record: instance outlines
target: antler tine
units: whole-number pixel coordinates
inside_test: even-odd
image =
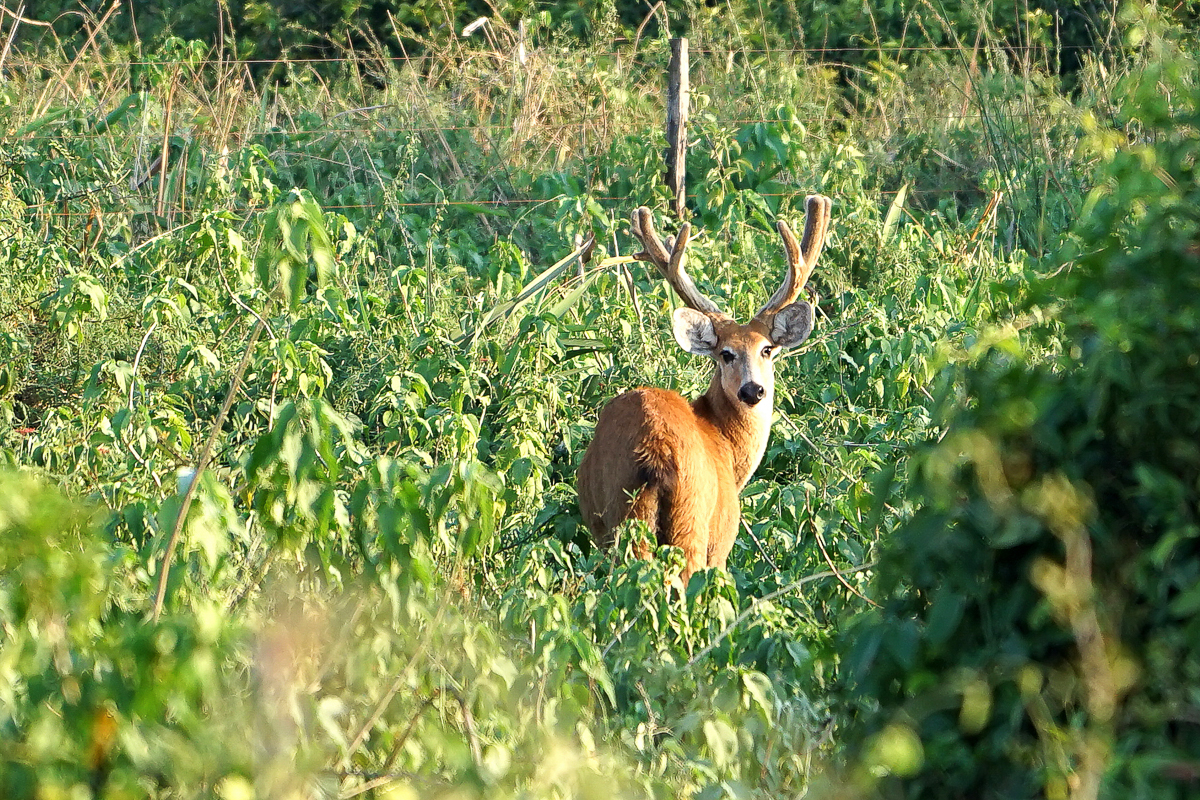
[[[801,245],[801,249],[806,267],[806,274],[804,279],[801,283],[801,289],[815,266],[826,239],[828,224],[830,219],[832,202],[829,197],[818,195],[813,195],[806,198],[806,223]]]
[[[653,263],[686,305],[700,312],[724,315],[713,302],[701,294],[685,270],[686,246],[690,237],[690,224],[684,223],[677,236],[664,243],[657,235],[650,210],[644,206],[634,210],[631,221],[631,231],[644,248],[642,252],[635,254],[635,258]]]
[[[817,262],[826,237],[832,202],[830,198],[819,195],[811,195],[806,198],[806,218],[802,240],[798,243],[790,228],[784,220],[778,220],[777,229],[783,241],[788,267],[782,284],[756,315],[760,317],[774,314],[797,299],[807,282]]]
[[[644,248],[642,252],[635,254],[635,258],[653,263],[664,274],[669,261],[669,254],[655,231],[651,214],[648,208],[643,206],[636,209],[633,213],[631,220],[631,231]]]

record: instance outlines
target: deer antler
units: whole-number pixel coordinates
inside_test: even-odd
[[[783,242],[788,264],[788,269],[782,284],[757,314],[759,318],[771,316],[796,300],[814,269],[825,241],[832,203],[830,198],[819,195],[809,195],[806,199],[806,221],[802,239],[799,244],[785,221],[780,219],[776,225]]]
[[[675,239],[668,238],[665,242],[659,238],[654,226],[651,211],[643,206],[634,210],[631,221],[631,231],[645,249],[634,257],[654,264],[683,302],[693,310],[725,316],[713,302],[701,294],[685,269],[686,256],[685,251],[690,235],[690,224],[684,223]]]

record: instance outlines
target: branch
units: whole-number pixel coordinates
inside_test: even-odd
[[[876,608],[880,607],[879,604],[867,597],[845,580],[842,573],[834,563],[829,554],[822,534],[814,522],[812,522],[814,533],[819,547],[826,562],[840,583],[848,590]]]
[[[832,570],[807,576],[767,594],[753,600],[749,607],[724,629],[709,646],[705,648],[688,662],[690,668],[707,655],[737,627],[764,604],[780,596],[796,590],[809,583],[825,578],[834,577],[839,574]],[[877,562],[871,562],[843,572],[854,573],[874,568]]]
[[[421,704],[413,715],[401,736],[397,739],[384,762],[381,770],[385,773],[389,771],[420,718],[429,707],[433,704],[440,694],[440,690],[435,688],[432,692]]]
[[[229,390],[204,447],[181,503],[178,515],[161,564],[156,592],[151,614],[153,621],[158,622],[164,601],[171,562],[186,520],[188,511],[201,478],[211,459],[214,447],[239,388],[241,380],[250,363],[254,350],[254,346],[266,325],[260,317],[247,340],[245,353],[233,376]]]

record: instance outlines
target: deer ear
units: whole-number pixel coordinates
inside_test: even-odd
[[[673,312],[673,331],[675,339],[684,350],[694,354],[715,357],[718,340],[712,318],[705,313],[686,307],[680,307]]]
[[[800,301],[788,305],[781,309],[775,316],[772,322],[771,335],[772,342],[778,347],[787,348],[795,347],[804,341],[812,332],[814,312],[811,304],[805,301]]]

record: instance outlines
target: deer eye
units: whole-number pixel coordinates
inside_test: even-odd
[[[761,353],[762,357],[768,359],[772,356],[774,349],[772,346],[768,345],[762,349]]]
[[[721,351],[721,357],[724,363],[729,364],[735,360],[736,356],[733,352],[728,350]]]

